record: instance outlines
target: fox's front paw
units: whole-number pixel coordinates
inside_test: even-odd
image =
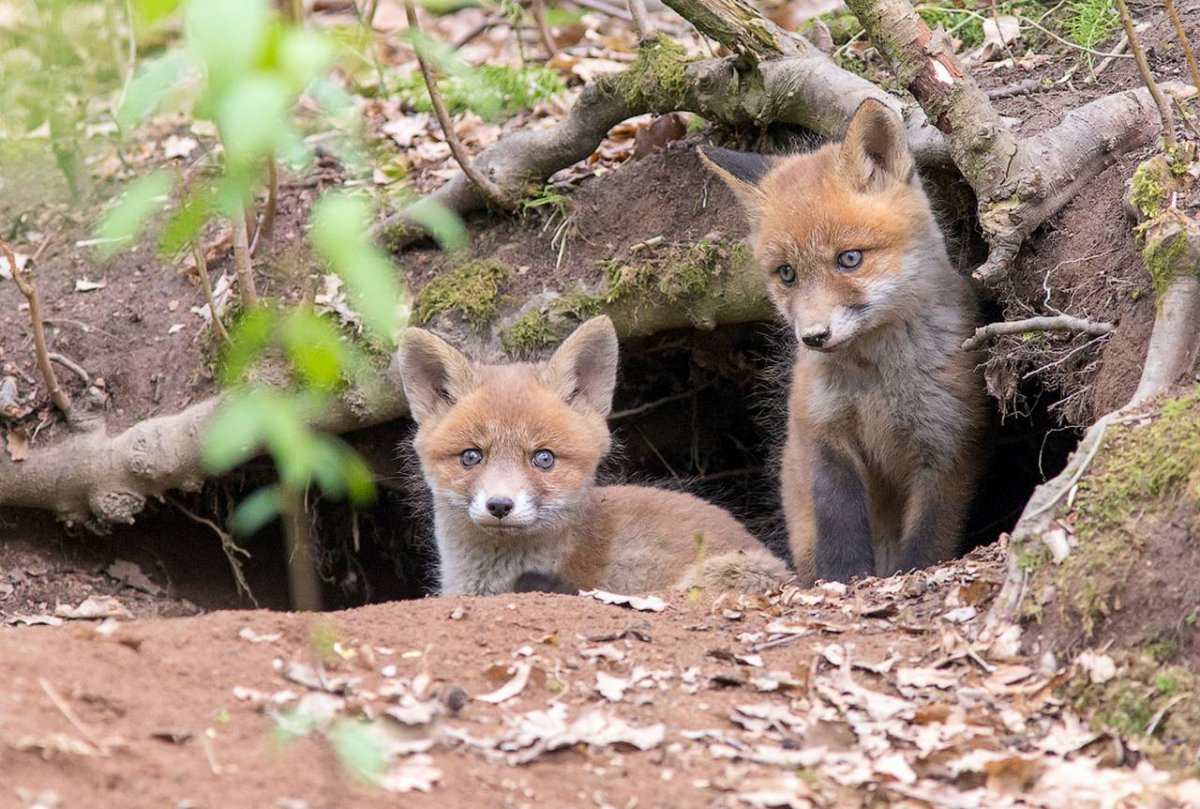
[[[527,571],[518,576],[514,585],[514,592],[543,592],[575,595],[579,593],[579,588],[557,574],[532,571]]]

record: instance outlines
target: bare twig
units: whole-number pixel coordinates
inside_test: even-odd
[[[409,28],[413,36],[412,45],[430,97],[431,103],[442,130],[444,138],[464,174],[489,202],[506,211],[515,210],[515,203],[503,189],[483,173],[478,170],[460,142],[454,129],[452,120],[436,83],[436,78],[425,56],[420,40],[421,29],[413,0],[405,0],[405,7]]]
[[[39,685],[54,705],[70,723],[84,738],[90,744],[101,754],[107,754],[108,750],[91,729],[79,719],[69,705],[46,679],[38,678]]]
[[[1127,5],[1125,0],[1116,0],[1122,25],[1129,40],[1132,53],[1143,81],[1151,95],[1158,110],[1162,124],[1162,137],[1164,145],[1167,149],[1175,149],[1176,142],[1173,112],[1157,84],[1151,71],[1143,49],[1139,40]]]
[[[71,371],[82,380],[85,386],[91,384],[91,376],[83,367],[63,354],[50,352],[47,356],[51,361],[61,365]]]
[[[189,519],[210,529],[218,536],[223,552],[226,557],[235,580],[235,585],[239,594],[244,593],[256,608],[260,606],[256,599],[245,578],[242,562],[238,555],[251,558],[250,552],[238,545],[231,534],[224,530],[213,521],[198,515],[188,509],[176,500],[170,500],[172,504]]]
[[[644,41],[654,36],[654,29],[646,9],[645,0],[627,0],[628,9],[633,22],[633,27],[640,41]]]
[[[544,0],[531,0],[530,9],[538,29],[539,35],[547,53],[547,58],[551,58],[557,53],[557,49],[552,32],[547,20]]]
[[[596,11],[632,24],[632,17],[627,10],[600,0],[569,0],[572,4],[588,10]]]
[[[252,244],[252,253],[256,252],[264,244],[270,245],[273,240],[278,205],[279,183],[277,160],[272,156],[267,162],[268,188],[268,194],[264,211]]]
[[[1047,89],[1040,79],[1030,78],[1005,86],[986,90],[985,93],[988,99],[993,100],[1002,99],[1036,92]]]
[[[304,19],[304,7],[303,0],[285,0],[284,5],[284,9],[285,15],[289,23],[293,25],[299,25],[303,23]]]
[[[31,273],[18,267],[17,262],[10,245],[4,241],[0,241],[0,247],[9,263],[12,277],[22,295],[27,299],[34,340],[36,359],[50,398],[57,409],[69,419],[71,411],[71,400],[61,387],[51,364],[45,336],[44,325],[41,314],[40,298],[36,284]]]
[[[210,313],[213,326],[224,343],[230,343],[231,339],[223,323],[221,316],[216,307],[204,250],[197,238],[192,241],[192,249],[197,271]]]
[[[1003,321],[989,324],[976,329],[974,335],[963,343],[963,349],[968,351],[978,349],[993,337],[1039,331],[1071,331],[1096,336],[1110,333],[1115,328],[1113,324],[1104,322],[1097,322],[1067,315],[1035,317],[1017,321]]]
[[[1163,0],[1174,28],[1182,46],[1187,64],[1192,77],[1193,86],[1200,88],[1200,65],[1198,65],[1192,44],[1182,24],[1177,11],[1174,0]]]
[[[243,217],[235,215],[232,220],[234,263],[243,310],[249,311],[257,306],[259,299],[253,274],[252,261],[247,229],[247,223]]]

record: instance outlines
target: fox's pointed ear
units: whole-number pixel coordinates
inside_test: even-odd
[[[843,177],[859,191],[876,190],[896,184],[907,184],[912,180],[915,166],[908,144],[904,124],[899,115],[878,99],[867,99],[860,106],[851,120],[839,153],[838,166]]]
[[[607,416],[611,409],[617,373],[619,348],[616,333],[611,320],[607,316],[601,315],[590,319],[577,328],[560,346],[547,363],[547,383],[559,391],[567,403],[575,407]]]
[[[759,219],[766,202],[766,196],[760,185],[761,181],[774,165],[774,158],[759,154],[734,151],[718,147],[703,145],[698,150],[702,162],[729,186],[738,198],[752,222]]]
[[[463,354],[430,332],[416,328],[410,328],[405,331],[399,353],[400,379],[414,419],[420,424],[443,413],[476,387],[475,372],[470,362]]]

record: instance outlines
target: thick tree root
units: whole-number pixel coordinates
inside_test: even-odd
[[[980,223],[990,247],[989,257],[975,272],[976,279],[989,286],[1001,281],[1008,273],[1023,241],[1040,225],[1059,211],[1078,191],[1123,152],[1149,144],[1161,133],[1160,119],[1148,90],[1105,97],[1067,114],[1061,124],[1030,138],[1019,138],[1001,118],[984,93],[958,64],[944,32],[932,32],[915,12],[909,0],[847,0],[850,7],[878,49],[891,61],[902,84],[913,94],[945,137],[953,161],[977,195]],[[1195,93],[1194,88],[1180,84],[1166,88],[1187,96]]]
[[[63,522],[101,532],[114,524],[132,524],[150,498],[161,498],[171,490],[196,491],[207,477],[201,461],[201,444],[206,426],[221,398],[213,396],[178,413],[142,421],[117,436],[108,435],[101,415],[91,415],[57,443],[47,447],[34,446],[25,461],[15,463],[5,454],[0,454],[0,507],[22,507],[52,511]],[[657,302],[630,297],[606,307],[621,338],[649,335],[680,327],[713,328],[720,325],[770,319],[771,311],[759,273],[725,273],[702,299]],[[331,432],[343,433],[384,423],[408,414],[395,362],[383,372],[382,397],[369,401],[356,391],[345,397],[319,426]],[[488,343],[475,348],[483,357],[500,353],[500,336],[495,333]]]

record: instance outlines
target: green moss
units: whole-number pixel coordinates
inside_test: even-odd
[[[1145,530],[1138,530],[1142,515],[1158,513],[1182,496],[1200,502],[1200,387],[1188,394],[1165,404],[1160,415],[1151,424],[1138,426],[1115,424],[1108,429],[1102,451],[1079,486],[1074,507],[1074,529],[1077,540],[1071,553],[1061,565],[1033,566],[1034,582],[1029,592],[1038,593],[1044,587],[1052,584],[1063,597],[1058,600],[1060,608],[1074,612],[1069,618],[1079,621],[1086,635],[1091,636],[1113,610],[1119,609],[1128,566],[1134,563],[1145,540]]]
[[[672,247],[661,253],[650,255],[638,262],[610,261],[606,266],[609,283],[606,302],[611,303],[633,296],[660,296],[671,303],[703,295],[708,291],[717,275],[732,268],[735,272],[754,262],[748,247],[742,244],[727,246],[706,240],[702,240],[693,245],[683,248]]]
[[[551,99],[567,89],[558,71],[532,64],[521,68],[497,64],[486,64],[454,75],[443,75],[436,81],[450,113],[455,116],[470,109],[486,120],[494,121],[507,119],[543,100]],[[424,80],[419,71],[410,71],[394,78],[392,84],[395,94],[408,106],[419,111],[432,112],[432,107]]]
[[[1168,189],[1174,185],[1163,174],[1169,170],[1162,158],[1155,158],[1142,163],[1132,177],[1129,203],[1148,219],[1153,219],[1160,214],[1165,203]]]
[[[1179,638],[1171,633],[1158,633],[1144,645],[1145,652],[1158,663],[1166,663],[1176,658],[1181,650]]]
[[[1065,684],[1065,695],[1078,712],[1089,716],[1094,729],[1115,731],[1123,735],[1142,739],[1142,750],[1157,762],[1176,765],[1190,763],[1196,756],[1196,742],[1200,740],[1200,706],[1194,704],[1198,685],[1195,674],[1180,666],[1165,666],[1141,656],[1130,655],[1120,662],[1119,676],[1103,684],[1092,683],[1085,673],[1079,672]]]
[[[501,339],[506,352],[511,356],[517,357],[530,355],[547,346],[561,341],[581,322],[599,313],[605,302],[603,296],[593,295],[580,288],[552,301],[545,307],[531,308],[520,316],[504,333]]]
[[[492,259],[481,259],[464,264],[444,275],[432,279],[420,291],[413,306],[413,320],[420,325],[426,323],[438,314],[454,311],[461,312],[476,329],[481,328],[493,317],[501,299],[499,285],[509,277],[511,270],[505,263]]]
[[[1185,265],[1184,259],[1188,249],[1188,234],[1181,229],[1162,235],[1149,237],[1143,251],[1143,259],[1148,272],[1151,276],[1156,295],[1159,300],[1171,283]]]
[[[630,106],[652,109],[667,108],[675,109],[679,101],[690,89],[684,70],[690,60],[682,46],[660,34],[640,46],[635,60],[629,69],[621,73],[617,89]]]

